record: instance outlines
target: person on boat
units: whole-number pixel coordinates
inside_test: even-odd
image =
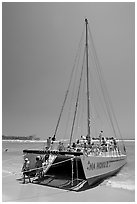
[[[49,163],[49,154],[47,154],[43,157],[42,164],[42,176],[44,176],[44,172],[45,172],[47,167]]]
[[[82,151],[81,150],[81,146],[79,138],[76,142],[76,147],[78,152]]]
[[[55,141],[56,139],[55,135],[52,137],[52,141]]]
[[[119,152],[119,150],[117,142],[115,138],[113,138],[114,150],[117,155]]]
[[[59,142],[58,149],[60,151],[64,151],[65,149],[64,144],[61,142]]]
[[[67,150],[69,153],[71,150],[71,148],[69,144],[68,143]]]
[[[101,144],[102,149],[101,147],[102,151],[103,152],[107,152],[107,145],[105,137],[102,137]]]
[[[73,150],[76,150],[76,145],[74,141],[72,145]]]
[[[51,138],[50,136],[47,140],[47,149],[50,149],[51,145]]]
[[[91,139],[89,135],[87,135],[86,138],[85,142],[89,145],[91,144]]]
[[[103,135],[103,131],[101,130],[99,134],[99,139],[100,143],[101,143]]]
[[[109,139],[110,138],[106,138],[107,150],[110,154],[111,151],[111,143]]]
[[[30,171],[30,162],[28,158],[25,158],[25,160],[22,168],[23,176],[23,184],[25,184],[25,176],[28,176],[29,181],[31,184],[30,174],[29,169]]]
[[[79,145],[80,142],[79,139],[76,141],[76,145]]]
[[[35,167],[36,169],[36,176],[38,176],[38,180],[40,183],[40,179],[42,178],[42,170],[43,172],[42,164],[43,162],[40,156],[37,156],[36,159]]]
[[[46,154],[44,158],[44,162],[48,162],[47,161],[49,158],[49,154]]]
[[[85,141],[84,143],[84,150],[86,153],[87,149],[87,145]]]
[[[85,142],[87,141],[85,136],[81,135],[80,141],[79,141],[81,145],[81,147],[83,147]]]

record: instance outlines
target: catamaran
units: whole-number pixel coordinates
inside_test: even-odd
[[[44,149],[27,149],[23,150],[24,158],[28,158],[30,162],[30,172],[34,177],[36,182],[38,178],[35,178],[36,170],[35,164],[38,157],[43,163],[40,169],[42,169],[42,176],[39,183],[45,185],[49,185],[66,189],[79,190],[86,184],[93,186],[105,179],[116,174],[126,163],[126,150],[118,124],[113,109],[111,101],[109,97],[103,77],[99,61],[97,55],[89,25],[88,20],[85,18],[84,28],[78,49],[78,53],[76,56],[69,83],[61,109],[55,130],[52,138],[49,137]],[[65,107],[68,100],[69,102],[69,108],[65,110],[69,113],[67,120],[67,125],[63,134],[64,138],[61,140],[57,140],[57,134],[61,135],[59,128],[64,112]],[[99,115],[103,116],[102,125],[100,121],[100,126],[95,125],[95,122],[101,120]],[[84,48],[82,53],[82,41],[84,35],[85,37]],[[98,81],[94,78],[93,74],[97,75]],[[103,102],[103,106],[98,106],[99,102]],[[83,55],[81,62],[82,62],[80,67],[80,56]],[[69,101],[70,95],[74,98]],[[78,113],[81,107],[82,113]],[[90,58],[93,62],[91,65]],[[96,85],[93,87],[94,81]],[[105,116],[107,119],[105,124]],[[113,133],[109,133],[111,129]],[[79,83],[76,85],[76,80]],[[110,127],[109,129],[107,123],[108,123]],[[65,138],[69,136],[68,140]],[[72,108],[73,104],[75,108]],[[101,93],[101,98],[99,95]],[[99,91],[97,91],[99,87]]]

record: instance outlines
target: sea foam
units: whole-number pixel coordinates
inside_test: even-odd
[[[135,184],[130,181],[123,182],[119,181],[120,182],[116,181],[107,181],[106,184],[106,186],[111,186],[113,188],[118,188],[126,190],[134,191],[135,189]]]

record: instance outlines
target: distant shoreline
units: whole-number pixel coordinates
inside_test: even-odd
[[[11,140],[6,139],[8,140],[5,139],[1,141],[4,142],[46,142],[46,140],[12,140],[10,139]]]
[[[18,140],[22,140],[20,141],[27,140],[32,140],[30,141],[35,140],[39,140],[41,139],[35,136],[37,135],[23,136],[8,136],[2,135],[2,141],[5,140],[16,140],[14,141]]]
[[[17,140],[13,139],[15,140],[9,139],[11,140],[5,139],[1,141],[4,142],[4,141],[7,142],[45,142],[48,140],[39,140],[41,139],[37,140],[23,140],[21,139],[22,140],[17,139],[19,140],[15,139]],[[126,139],[124,140],[123,141],[126,142],[135,142],[135,139]],[[120,141],[122,141],[123,140],[119,140]],[[54,141],[57,142],[59,141]]]

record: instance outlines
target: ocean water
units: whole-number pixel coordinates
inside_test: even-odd
[[[134,140],[132,141],[126,141],[124,142],[126,147],[127,155],[127,163],[120,171],[117,175],[110,178],[104,181],[102,185],[106,185],[111,187],[114,188],[118,188],[130,190],[135,190],[135,142]]]
[[[46,143],[43,141],[2,141],[2,167],[3,179],[9,175],[14,174],[18,178],[21,174],[21,170],[23,162],[23,149],[42,149],[44,148]],[[133,140],[129,140],[124,142],[126,147],[127,153],[127,164],[122,168],[118,174],[114,176],[107,179],[102,183],[99,185],[104,185],[113,188],[125,189],[130,191],[134,191],[135,189],[135,141]],[[6,148],[8,148],[8,151],[5,151]]]

